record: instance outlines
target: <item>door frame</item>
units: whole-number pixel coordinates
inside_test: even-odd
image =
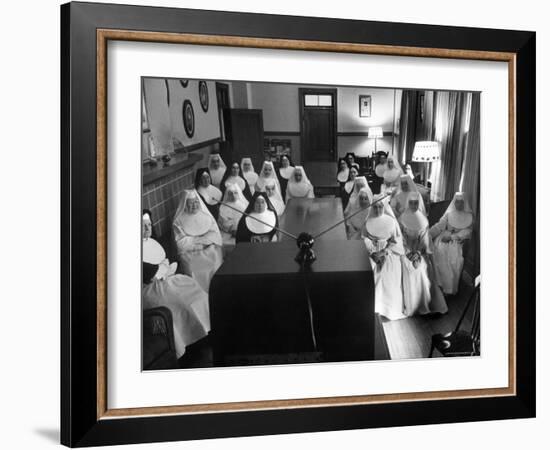
[[[330,157],[327,161],[336,161],[338,157],[338,138],[337,140],[338,114],[337,104],[338,96],[338,92],[337,88],[300,87],[298,90],[299,102],[300,141],[301,162],[303,163],[304,159],[308,156],[305,149],[304,120],[304,97],[306,94],[319,95],[331,94],[333,98],[333,103],[332,107],[334,115],[333,122],[334,122],[333,131],[333,150],[332,160]],[[320,107],[324,109],[329,107]]]
[[[229,88],[229,84],[221,82],[215,81],[216,93],[217,109],[220,132],[220,142],[227,142],[227,131],[225,128],[225,120],[223,116],[223,108],[220,107],[218,100],[218,90],[222,90],[227,92],[228,104],[229,102],[228,108],[231,108]]]

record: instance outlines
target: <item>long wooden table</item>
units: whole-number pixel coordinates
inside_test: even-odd
[[[315,198],[313,199],[291,199],[286,206],[285,211],[279,223],[280,228],[296,236],[303,231],[310,233],[314,236],[344,219],[341,198]],[[346,240],[346,232],[344,222],[319,238],[323,240]],[[281,235],[281,240],[292,239],[285,235]]]
[[[209,297],[214,365],[220,366],[299,363],[325,361],[373,360],[375,356],[376,329],[374,307],[374,279],[365,245],[360,241],[346,241],[344,225],[340,225],[316,241],[314,249],[318,258],[304,272],[294,258],[298,250],[294,240],[285,238],[278,242],[257,244],[241,243],[229,254],[211,282]],[[315,234],[336,223],[342,216],[340,199],[291,200],[280,225],[295,235],[303,231]]]

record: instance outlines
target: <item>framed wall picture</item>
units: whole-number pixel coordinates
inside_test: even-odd
[[[533,32],[403,24],[72,2],[61,7],[62,119],[61,442],[71,447],[535,417],[535,258],[535,190],[533,172],[535,140],[535,36]],[[378,186],[368,183],[379,173],[352,160],[371,144],[365,125],[384,128],[378,146],[391,149]],[[417,149],[439,151],[426,170],[432,186],[400,184],[400,176]],[[291,141],[293,168],[273,166],[263,153],[264,136]],[[147,130],[170,164],[142,165],[142,111],[147,112]],[[337,156],[341,171],[366,181],[343,196],[337,180],[326,179],[315,168],[325,163],[332,173]],[[295,111],[301,88],[334,93],[304,107],[302,123]],[[437,265],[419,243],[429,236],[440,250]],[[300,152],[304,135],[312,142],[327,153]],[[403,270],[417,281],[427,289],[414,289],[403,283]],[[443,246],[464,257],[451,268]],[[422,125],[416,123],[418,96],[425,95]],[[399,329],[413,329],[416,322],[419,340],[406,340]],[[398,230],[414,229],[422,239],[407,241]],[[287,202],[279,198],[285,172]],[[443,280],[430,273],[444,267]],[[443,308],[433,311],[435,297]]]
[[[369,95],[360,95],[359,98],[359,117],[371,117],[372,99],[373,98]]]

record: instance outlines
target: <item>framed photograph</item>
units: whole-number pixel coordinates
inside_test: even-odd
[[[535,257],[535,187],[531,169],[535,164],[535,145],[535,33],[529,32],[71,2],[61,7],[62,119],[61,442],[70,447],[535,417]],[[284,154],[263,146],[265,139],[286,141]]]
[[[371,100],[371,96],[367,95],[360,95],[359,98],[359,117],[371,117],[371,111],[372,105]]]

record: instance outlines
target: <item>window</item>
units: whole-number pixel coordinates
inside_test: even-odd
[[[320,95],[306,94],[304,97],[304,105],[307,107],[332,107],[332,95]]]

